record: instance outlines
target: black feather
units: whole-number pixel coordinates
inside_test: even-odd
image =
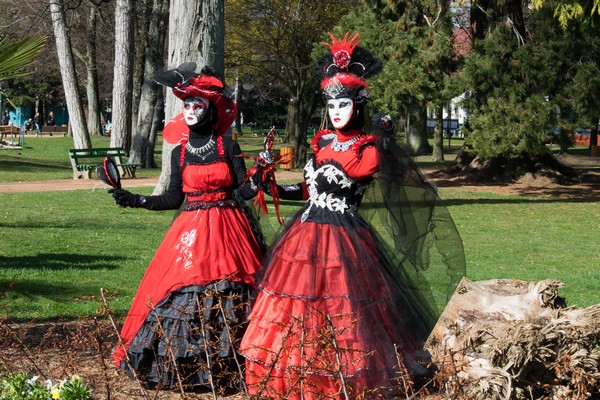
[[[356,63],[361,63],[364,67],[364,72],[361,68],[354,71],[351,67],[349,72],[357,74],[360,78],[368,78],[373,76],[380,72],[382,68],[381,62],[375,58],[371,52],[365,48],[357,46],[352,53],[351,58],[351,64]],[[318,80],[321,81],[329,76],[333,76],[335,73],[340,72],[335,66],[332,68],[328,68],[333,62],[333,56],[330,51],[319,59],[315,67],[315,73]]]
[[[99,179],[106,184],[116,189],[121,189],[121,185],[120,176],[118,169],[114,161],[111,157],[105,157],[102,164],[99,164],[96,168],[96,173]]]

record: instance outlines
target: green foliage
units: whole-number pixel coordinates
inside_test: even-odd
[[[370,49],[383,63],[383,71],[369,81],[372,92],[373,108],[390,114],[396,119],[404,115],[409,104],[442,104],[460,92],[449,92],[449,77],[454,68],[451,57],[452,46],[451,42],[452,32],[449,9],[439,9],[440,3],[421,1],[414,4],[406,1],[393,1],[383,2],[371,0],[362,7],[352,12],[340,21],[338,32],[350,30],[360,32],[364,46]]]
[[[11,40],[6,37],[0,39],[0,81],[10,79],[28,74],[24,70],[28,65],[32,63],[35,57],[45,45],[46,37],[42,36],[34,36],[19,40]]]
[[[79,376],[75,375],[68,380],[64,380],[54,386],[51,381],[47,381],[43,384],[39,381],[39,377],[29,378],[27,374],[23,373],[8,375],[0,374],[0,400],[49,400],[53,399],[70,400],[92,400],[92,396],[90,388],[84,383]]]
[[[25,373],[6,376],[0,375],[1,382],[0,385],[0,399],[7,400],[47,400],[51,398],[49,389],[41,384],[36,378],[30,379],[28,377]]]
[[[48,77],[47,79],[34,79],[30,76],[23,76],[10,81],[3,90],[6,95],[14,105],[19,106],[31,104],[38,98],[40,99],[45,98],[51,99],[58,95],[60,87],[62,89],[62,83],[59,76]]]
[[[472,145],[474,150],[482,160],[487,160],[500,157],[509,158],[517,158],[524,154],[536,155],[547,151],[542,142],[548,133],[552,131],[553,122],[551,105],[541,96],[533,96],[522,100],[509,97],[497,98],[489,98],[486,106],[482,107],[470,120],[470,130],[468,142]]]
[[[554,7],[554,15],[558,20],[563,29],[567,29],[570,22],[580,19],[586,15],[586,8],[589,15],[600,14],[600,0],[585,0],[581,1],[569,0],[555,2]],[[545,0],[533,0],[532,3],[536,10],[541,8],[549,2]]]
[[[264,114],[247,106],[243,102],[254,101],[257,96],[244,98],[240,105],[240,109],[255,113],[253,122],[264,125],[275,123],[283,127],[284,122],[288,129],[287,133],[297,137],[315,121],[310,120],[320,96],[314,73],[313,47],[324,39],[330,26],[359,2],[356,0],[340,1],[326,0],[314,2],[279,0],[234,0],[225,2],[226,12],[226,64],[229,71],[234,72],[241,82],[253,84],[253,90],[263,104],[269,106],[275,101],[288,108],[281,119],[281,111],[272,106],[269,114]],[[245,115],[245,122],[251,121]],[[265,121],[258,118],[270,118]],[[320,53],[325,51],[321,46]]]
[[[562,29],[556,24],[548,23],[553,17],[553,9],[546,4],[534,13],[526,8],[498,9],[492,4],[485,12],[485,35],[474,43],[474,50],[466,59],[460,75],[465,89],[472,95],[466,104],[470,111],[468,142],[473,146],[473,152],[485,160],[492,158],[518,158],[526,154],[533,156],[545,151],[542,141],[551,135],[556,126],[566,126],[572,129],[591,126],[598,121],[600,78],[597,59],[600,54],[596,28],[583,30],[580,24],[572,24],[566,29]],[[506,15],[519,16],[524,20],[521,25],[508,26],[505,22]]]
[[[77,376],[75,374],[70,380],[63,382],[59,388],[59,392],[61,395],[59,398],[63,400],[92,400],[92,396],[90,388]]]

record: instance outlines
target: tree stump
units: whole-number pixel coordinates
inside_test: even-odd
[[[565,308],[563,299],[557,295],[562,283],[556,280],[546,280],[534,283],[516,280],[495,280],[472,282],[465,278],[461,281],[426,343],[426,347],[438,369],[438,382],[443,382],[441,389],[448,398],[487,399],[600,399],[599,345],[600,341],[600,304],[585,308]]]

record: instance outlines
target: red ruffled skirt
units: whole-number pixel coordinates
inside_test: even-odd
[[[411,372],[423,370],[418,361],[426,358],[414,328],[419,325],[417,313],[401,288],[387,271],[385,255],[375,236],[366,223],[342,226],[310,222],[301,222],[297,219],[277,242],[269,256],[257,299],[249,319],[249,325],[240,345],[240,351],[247,359],[246,381],[251,394],[279,399],[300,399],[345,398],[344,392],[351,398],[371,398],[391,392],[403,369]]]
[[[199,286],[226,279],[251,285],[255,284],[254,276],[260,265],[262,254],[261,248],[243,211],[237,207],[212,207],[190,211],[183,211],[172,224],[148,268],[141,282],[121,332],[123,346],[116,347],[113,357],[118,367],[125,356],[125,351],[134,337],[140,329],[152,307],[156,305],[170,293],[180,288],[195,285]]]

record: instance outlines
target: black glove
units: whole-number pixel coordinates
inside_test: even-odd
[[[270,181],[271,177],[268,173],[266,175],[259,171],[259,172],[255,173],[251,178],[253,187],[255,187],[257,191],[258,189],[265,190],[265,186],[270,186]]]
[[[126,190],[118,189],[111,189],[107,192],[111,194],[115,200],[116,204],[123,208],[128,207],[135,208],[140,207],[140,199],[142,196],[132,193]]]
[[[386,150],[389,148],[390,144],[394,139],[394,136],[396,132],[396,126],[394,122],[390,116],[386,114],[380,112],[373,115],[372,120],[373,129],[376,134],[382,136],[383,146]]]
[[[373,129],[378,131],[383,134],[392,135],[396,132],[396,126],[390,115],[383,113],[379,112],[372,116],[372,121]]]

